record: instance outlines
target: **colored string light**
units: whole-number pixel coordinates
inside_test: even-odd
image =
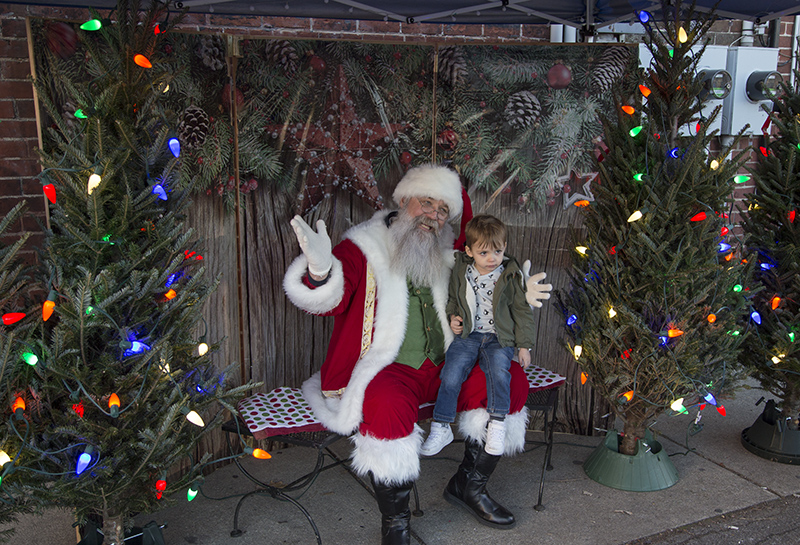
[[[638,13],[637,11],[637,16],[641,24],[645,25],[646,24],[652,19],[652,17],[650,13],[646,11],[639,11]]]
[[[168,141],[168,146],[171,152],[175,158],[179,158],[181,149],[180,142],[177,137],[171,137]]]
[[[638,136],[637,135],[641,132],[642,128],[644,127],[640,125],[633,128],[629,131],[629,135],[632,137]]]
[[[750,317],[757,325],[761,325],[762,321],[760,314],[756,311],[755,310],[751,313]]]
[[[709,166],[712,170],[716,170],[719,168],[720,164],[716,159],[713,159],[709,165]]]
[[[581,372],[580,378],[581,382],[582,386],[583,385],[587,382],[588,378],[588,376],[585,372]]]
[[[43,191],[48,200],[53,204],[57,203],[56,202],[56,192],[54,184],[47,184],[43,186]]]
[[[43,304],[42,311],[42,315],[43,321],[48,321],[52,315],[54,311],[55,306],[55,300],[57,296],[54,290],[50,290],[47,300]]]
[[[21,396],[17,396],[15,400],[12,405],[12,412],[17,420],[22,420],[24,416],[24,412],[26,408],[26,405],[24,400]]]
[[[637,221],[643,217],[643,215],[641,211],[638,210],[631,214],[627,220],[628,223],[632,223],[636,221]]]
[[[187,492],[187,501],[191,502],[196,497],[199,492],[199,488],[200,486],[198,482],[194,482],[190,487]]]
[[[617,314],[617,313],[613,307],[612,307],[608,310],[608,314],[609,318],[614,318]]]
[[[684,405],[684,398],[678,398],[671,402],[670,407],[672,410],[678,413],[683,413],[687,411]]]
[[[76,466],[76,475],[81,475],[89,466],[92,460],[93,446],[89,445],[79,456]]]
[[[120,399],[116,393],[112,393],[109,398],[108,404],[110,411],[110,413],[113,418],[117,418],[119,416],[120,406],[121,404]]]
[[[690,220],[690,221],[694,222],[701,221],[705,220],[707,217],[706,212],[702,211],[693,216]]]
[[[582,246],[579,246],[575,247],[575,249],[578,253],[585,256],[586,254],[587,256],[588,248],[589,247]]]
[[[204,427],[205,424],[202,418],[195,410],[190,410],[186,407],[182,407],[181,411],[189,422],[199,427]]]
[[[566,322],[567,326],[570,326],[576,323],[577,319],[577,315],[573,314],[568,317]]]
[[[738,175],[734,177],[734,182],[737,184],[741,184],[746,182],[750,180],[750,175],[746,175],[742,174],[744,175]]]
[[[100,174],[101,170],[98,166],[90,176],[88,180],[87,187],[87,192],[90,196],[95,189],[99,186],[102,181],[102,178]]]
[[[719,414],[723,416],[726,416],[726,410],[724,406],[720,405],[719,405],[716,407]]]
[[[578,360],[582,354],[582,345],[576,344],[573,351],[575,359],[576,360]]]
[[[92,19],[87,21],[80,25],[79,29],[86,31],[96,31],[102,28],[102,22],[98,19]]]
[[[34,354],[30,352],[26,352],[22,354],[22,357],[23,361],[29,365],[34,366],[38,363],[38,357]]]
[[[668,338],[674,338],[682,335],[685,333],[681,330],[676,328],[672,328],[667,331]]]
[[[647,87],[643,85],[640,84],[638,87],[643,96],[646,98],[651,94],[651,90]]]
[[[644,177],[644,173],[638,173],[633,176],[633,179],[638,182],[642,182]]]
[[[712,393],[708,392],[704,395],[704,399],[709,403],[716,406],[717,402],[715,398]]]
[[[631,401],[634,394],[635,393],[631,390],[624,393],[620,396],[619,401],[622,403],[626,403]]]
[[[629,115],[633,115],[634,112],[635,114],[635,108],[629,105],[624,105],[620,108],[624,111],[623,112]]]
[[[245,454],[249,454],[258,459],[270,459],[271,455],[267,452],[259,448],[247,447],[243,450]]]
[[[156,184],[153,186],[152,193],[156,195],[157,195],[159,199],[166,201],[168,199],[166,191],[162,185],[160,184]]]
[[[11,325],[23,319],[27,314],[20,312],[16,312],[14,313],[7,313],[3,315],[2,320],[4,325]]]
[[[681,43],[686,43],[688,40],[688,36],[686,30],[682,27],[680,27],[678,31],[678,41]]]
[[[717,318],[715,314],[712,313],[707,316],[707,320],[709,323],[713,323],[715,322]]]
[[[162,476],[157,480],[155,485],[156,491],[156,498],[161,499],[165,490],[167,485],[166,480],[166,475],[162,473]]]
[[[793,223],[795,219],[796,215],[796,211],[795,210],[791,210],[787,215],[790,222]]]
[[[140,54],[136,54],[134,57],[134,62],[139,66],[145,68],[152,68],[152,63],[144,55]]]

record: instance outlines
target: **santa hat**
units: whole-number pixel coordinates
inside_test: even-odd
[[[393,194],[393,199],[399,207],[402,200],[417,197],[429,197],[433,199],[445,201],[450,211],[449,221],[455,221],[461,214],[463,209],[462,196],[462,187],[459,176],[456,172],[444,166],[428,165],[423,165],[409,169],[397,185]]]

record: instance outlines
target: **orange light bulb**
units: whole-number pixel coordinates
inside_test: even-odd
[[[639,85],[639,89],[643,96],[646,98],[651,94],[651,90],[645,86],[643,85]]]
[[[623,112],[629,115],[633,115],[634,111],[635,113],[635,108],[629,105],[624,105],[620,108],[624,111]]]
[[[140,54],[136,54],[134,57],[134,62],[139,66],[145,68],[152,68],[152,64],[144,55]]]
[[[771,300],[771,307],[773,310],[777,309],[780,304],[781,300],[780,296],[775,295]]]
[[[683,335],[684,332],[681,330],[676,328],[672,328],[667,331],[667,333],[668,337],[672,338],[677,337]]]

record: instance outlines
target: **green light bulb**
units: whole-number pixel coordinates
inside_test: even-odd
[[[736,292],[741,292],[743,288],[742,285],[738,284],[737,284],[733,286],[733,291]]]
[[[82,109],[75,110],[74,117],[81,119],[87,119],[88,117],[83,111]]]
[[[635,127],[630,130],[629,133],[630,136],[633,137],[637,136],[641,131],[643,127],[641,125],[636,127]]]
[[[734,177],[734,182],[738,184],[740,184],[750,180],[750,176],[742,174],[743,175],[738,175]]]
[[[38,362],[38,358],[35,354],[28,352],[26,352],[22,354],[22,359],[28,364],[32,366],[35,366]]]
[[[86,31],[96,31],[102,28],[102,22],[98,19],[92,19],[82,24],[79,28]]]
[[[92,306],[88,306],[86,309],[85,313],[90,316],[91,315],[94,313],[94,307]]]
[[[791,343],[795,341],[795,334],[794,332],[790,332],[788,335]]]
[[[637,174],[633,176],[633,179],[638,182],[642,182],[643,181],[644,173],[637,173]]]

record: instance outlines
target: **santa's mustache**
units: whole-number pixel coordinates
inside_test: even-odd
[[[430,227],[432,233],[438,234],[439,230],[439,223],[427,216],[422,215],[415,218],[414,219],[413,227],[417,227],[421,224]]]

